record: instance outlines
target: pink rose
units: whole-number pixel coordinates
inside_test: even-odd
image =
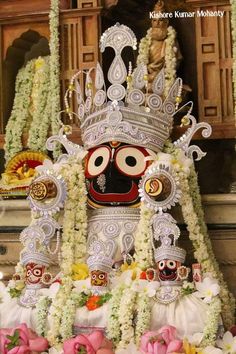
[[[111,342],[106,339],[101,331],[95,331],[90,334],[81,334],[74,338],[65,341],[63,345],[64,353],[65,354],[77,354],[79,350],[80,349],[85,348],[87,352],[87,354],[115,354],[112,350],[112,346]]]
[[[145,354],[167,354],[175,352],[181,352],[182,346],[182,341],[177,338],[176,337],[176,328],[172,326],[163,326],[162,328],[157,331],[151,331],[147,332],[141,337],[141,341],[140,350]]]
[[[26,324],[22,324],[15,328],[10,328],[0,329],[0,354],[33,354],[40,353],[48,349],[48,342],[45,338],[37,336],[32,330],[28,328]],[[8,345],[13,341],[6,336],[12,336],[10,337],[16,336],[17,332],[18,330],[18,335],[19,337],[16,342],[13,348],[8,349]]]

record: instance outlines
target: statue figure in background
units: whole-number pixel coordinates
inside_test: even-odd
[[[168,92],[176,77],[176,70],[182,58],[182,57],[176,38],[176,33],[175,29],[171,26],[169,26],[169,22],[168,18],[156,18],[152,19],[151,28],[147,32],[146,36],[140,41],[139,48],[139,52],[137,60],[138,65],[141,62],[147,65],[148,75],[148,81],[151,90],[151,85],[155,78],[162,69],[165,68],[166,89],[165,92]],[[158,0],[154,8],[154,12],[158,14],[161,13],[165,13],[165,8],[163,0]]]

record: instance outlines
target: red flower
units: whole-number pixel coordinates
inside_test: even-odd
[[[101,301],[101,297],[97,295],[93,295],[89,297],[86,303],[86,307],[87,307],[89,311],[92,311],[100,307],[101,306],[100,301]]]

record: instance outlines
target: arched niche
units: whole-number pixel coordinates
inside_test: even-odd
[[[14,98],[15,94],[15,83],[17,74],[20,68],[24,66],[30,60],[38,57],[39,56],[45,56],[50,54],[49,44],[47,38],[43,37],[37,32],[33,30],[29,30],[24,32],[20,37],[15,39],[12,44],[7,50],[5,59],[3,62],[3,80],[2,84],[3,90],[3,125],[5,129],[8,120],[10,116],[13,105]]]

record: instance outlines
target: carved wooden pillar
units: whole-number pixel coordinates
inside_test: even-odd
[[[213,138],[234,138],[236,135],[233,96],[232,71],[233,62],[232,51],[231,26],[231,6],[229,0],[186,0],[186,2],[192,5],[195,11],[197,65],[198,94],[199,110],[199,121],[205,121],[211,124],[213,128]],[[224,11],[223,17],[217,16],[202,16],[204,11]]]

